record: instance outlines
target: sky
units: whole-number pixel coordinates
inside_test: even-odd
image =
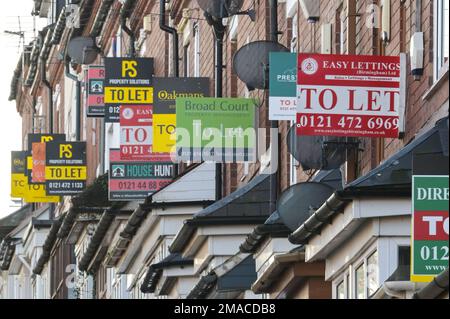
[[[14,32],[23,31],[25,43],[29,43],[33,39],[34,31],[34,23],[31,15],[33,0],[15,0],[11,5],[3,6],[0,12],[0,87],[0,107],[1,111],[0,116],[0,218],[18,209],[17,204],[13,203],[10,198],[10,152],[14,150],[21,150],[22,146],[21,139],[21,119],[16,110],[15,101],[9,102],[8,99],[10,92],[10,85],[14,70],[19,59],[22,48],[20,44],[20,36],[7,34],[5,30]]]

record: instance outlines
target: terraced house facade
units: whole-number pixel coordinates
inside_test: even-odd
[[[88,187],[78,196],[65,197],[57,204],[29,204],[0,221],[0,298],[92,298],[97,299],[211,298],[240,299],[260,298],[339,299],[398,298],[448,298],[448,265],[432,283],[412,283],[409,278],[412,210],[411,195],[413,170],[419,169],[421,175],[448,175],[448,0],[345,0],[323,1],[293,0],[244,0],[239,14],[220,19],[205,15],[197,0],[110,0],[50,1],[34,0],[34,14],[49,18],[49,23],[20,58],[12,80],[10,99],[16,101],[17,111],[22,118],[23,148],[27,148],[27,134],[32,133],[65,133],[68,141],[87,141]],[[260,140],[260,156],[258,162],[236,164],[182,163],[174,181],[143,201],[111,202],[108,198],[109,149],[120,147],[119,125],[86,116],[87,106],[85,81],[87,66],[71,59],[68,53],[70,40],[80,36],[91,37],[100,53],[92,64],[102,65],[105,57],[153,57],[155,77],[205,77],[210,79],[210,96],[256,98],[259,102],[256,125],[266,134]],[[269,91],[251,87],[242,81],[234,69],[236,53],[243,47],[257,41],[278,41],[289,52],[334,54],[403,56],[406,62],[401,84],[405,100],[404,131],[398,139],[378,138],[341,139],[334,149],[343,159],[337,168],[311,169],[292,156],[294,121],[269,121]],[[336,158],[325,149],[336,144],[320,141],[323,163]],[[298,151],[314,152],[306,148]]]

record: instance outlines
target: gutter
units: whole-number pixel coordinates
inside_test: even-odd
[[[64,6],[61,11],[57,21],[54,28],[51,40],[51,45],[56,45],[60,43],[62,35],[66,26],[66,6]]]
[[[172,35],[173,47],[173,55],[174,75],[175,77],[179,77],[179,42],[178,33],[176,29],[171,27],[166,24],[165,4],[165,0],[160,0],[160,16],[159,25],[161,30],[168,33]]]
[[[255,253],[258,248],[263,242],[267,238],[271,237],[274,238],[286,237],[292,232],[285,225],[277,224],[272,224],[268,225],[264,224],[262,225],[258,225],[251,234],[248,235],[244,243],[240,244],[240,252],[245,253]]]
[[[433,281],[413,295],[413,299],[435,299],[444,292],[449,290],[449,268],[433,279]]]
[[[8,101],[12,101],[16,99],[18,90],[17,89],[18,84],[22,73],[23,68],[22,66],[24,57],[23,52],[14,71],[13,76],[13,77],[11,81],[10,90],[10,94],[8,100]]]
[[[421,285],[420,283],[416,283],[408,281],[392,281],[390,282],[385,282],[382,287],[382,289],[386,295],[394,298],[401,299],[406,299],[407,296],[407,292],[412,292],[417,291],[417,290]]]
[[[28,70],[28,74],[24,84],[25,87],[31,87],[34,81],[36,75],[37,69],[37,65],[42,45],[42,41],[41,36],[36,39],[31,52],[30,57],[30,66]]]
[[[90,33],[90,36],[95,38],[99,36],[100,36],[101,33],[103,29],[104,24],[112,6],[114,2],[114,0],[103,0],[99,8],[93,24],[93,26]]]
[[[44,243],[41,256],[39,258],[33,270],[33,274],[39,275],[41,274],[46,263],[49,261],[52,249],[57,239],[57,234],[65,218],[65,214],[63,216],[56,220],[54,222],[50,229],[49,233]]]
[[[78,268],[82,271],[88,271],[89,265],[91,263],[92,259],[100,246],[109,228],[113,222],[116,216],[112,211],[107,210],[103,214],[98,224],[94,234],[91,239],[85,253],[81,259]]]
[[[148,270],[140,287],[141,292],[146,294],[149,293],[154,293],[157,285],[163,273],[163,270],[166,268],[179,266],[180,267],[185,267],[192,266],[194,262],[192,259],[183,259],[185,260],[171,261],[163,261],[159,263],[149,266]]]
[[[187,296],[186,299],[206,299],[206,298],[209,294],[215,285],[218,279],[218,277],[213,271],[209,274],[201,277],[201,279]]]
[[[251,289],[255,294],[270,293],[269,289],[278,278],[279,274],[286,269],[284,265],[292,263],[300,262],[304,262],[305,255],[304,251],[300,251],[296,252],[292,252],[273,256],[273,261],[262,274],[257,279],[252,285]]]
[[[319,209],[315,212],[294,232],[288,237],[289,241],[293,244],[303,245],[307,243],[309,239],[314,235],[318,233],[322,226],[327,223],[332,216],[346,206],[349,201],[349,199],[341,196],[341,192],[334,192],[330,197]]]
[[[103,214],[98,224],[94,234],[91,239],[86,250],[79,263],[79,267],[78,267],[80,271],[87,271],[92,259],[97,251],[103,240],[105,236],[107,231],[111,225],[115,218],[114,212],[106,210]]]
[[[185,220],[184,225],[174,239],[172,243],[169,248],[169,253],[181,253],[183,249],[188,242],[190,238],[195,232],[198,227],[205,226],[214,226],[218,225],[225,226],[246,225],[253,224],[260,224],[264,223],[267,217],[220,217],[218,218],[196,218]]]

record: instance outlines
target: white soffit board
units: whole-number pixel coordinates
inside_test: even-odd
[[[215,163],[203,163],[162,190],[153,195],[152,202],[161,202],[168,203],[172,202],[201,201],[209,201],[215,200]]]
[[[298,3],[299,0],[286,0],[286,14],[287,18],[291,18],[297,13]]]

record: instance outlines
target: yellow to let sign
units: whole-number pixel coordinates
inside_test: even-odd
[[[24,198],[25,194],[27,190],[28,180],[27,176],[23,174],[11,174],[11,197],[16,198]]]
[[[46,193],[45,185],[43,184],[29,184],[27,183],[25,195],[23,198],[26,203],[56,203],[60,202],[61,198],[58,196],[47,196]]]
[[[45,169],[45,176],[46,180],[87,180],[87,166],[60,166],[62,167],[54,166],[47,166]]]
[[[106,104],[153,104],[153,87],[106,87],[104,94],[104,100]]]
[[[12,174],[11,185],[11,196],[14,198],[23,198],[26,203],[56,203],[60,202],[60,196],[46,196],[45,184],[29,184],[27,175],[21,174]]]
[[[153,152],[158,153],[175,153],[176,139],[176,114],[153,114]]]

